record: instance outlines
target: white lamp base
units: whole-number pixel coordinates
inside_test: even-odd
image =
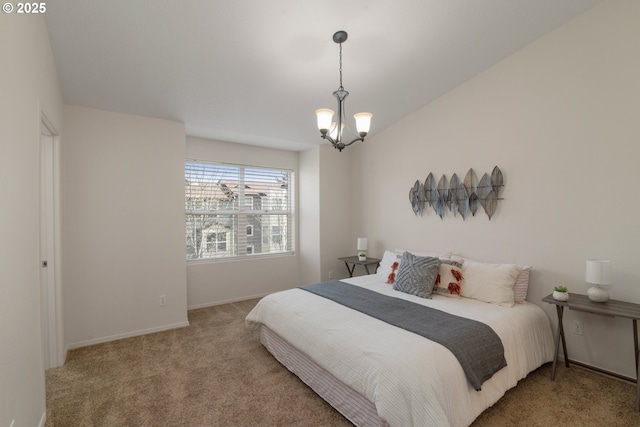
[[[607,302],[609,299],[609,294],[608,290],[603,289],[596,285],[588,289],[587,294],[589,299],[594,302]]]

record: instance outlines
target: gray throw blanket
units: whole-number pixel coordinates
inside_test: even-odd
[[[443,345],[455,355],[462,367],[470,383],[477,391],[481,390],[482,383],[492,377],[494,373],[506,366],[503,344],[497,334],[486,324],[454,315],[405,300],[384,295],[361,287],[335,280],[301,287],[299,288],[326,298],[345,306],[419,335]]]

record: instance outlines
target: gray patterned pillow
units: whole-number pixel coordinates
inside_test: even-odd
[[[399,268],[392,289],[424,298],[431,298],[431,294],[438,274],[441,261],[439,258],[429,257],[419,257],[405,251],[402,256]]]

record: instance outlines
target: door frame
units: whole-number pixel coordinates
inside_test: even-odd
[[[65,359],[62,308],[61,268],[60,214],[59,135],[45,114],[40,112],[40,156],[41,190],[40,207],[41,223],[40,236],[41,242],[41,276],[40,289],[43,290],[43,280],[46,280],[45,295],[41,295],[41,303],[42,341],[47,348],[43,350],[43,363],[45,369],[61,366]],[[48,264],[45,270],[42,263],[46,260]]]

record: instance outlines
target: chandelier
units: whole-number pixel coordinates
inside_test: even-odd
[[[369,131],[372,113],[364,112],[358,113],[354,115],[358,137],[347,143],[343,142],[345,122],[344,100],[350,93],[343,88],[342,79],[342,43],[347,40],[348,34],[344,31],[337,31],[333,36],[333,41],[339,44],[339,66],[340,83],[339,88],[332,93],[338,101],[337,122],[333,122],[334,111],[330,109],[319,109],[315,111],[317,118],[317,122],[322,138],[329,141],[336,148],[340,151],[346,147],[358,141],[363,141]]]

